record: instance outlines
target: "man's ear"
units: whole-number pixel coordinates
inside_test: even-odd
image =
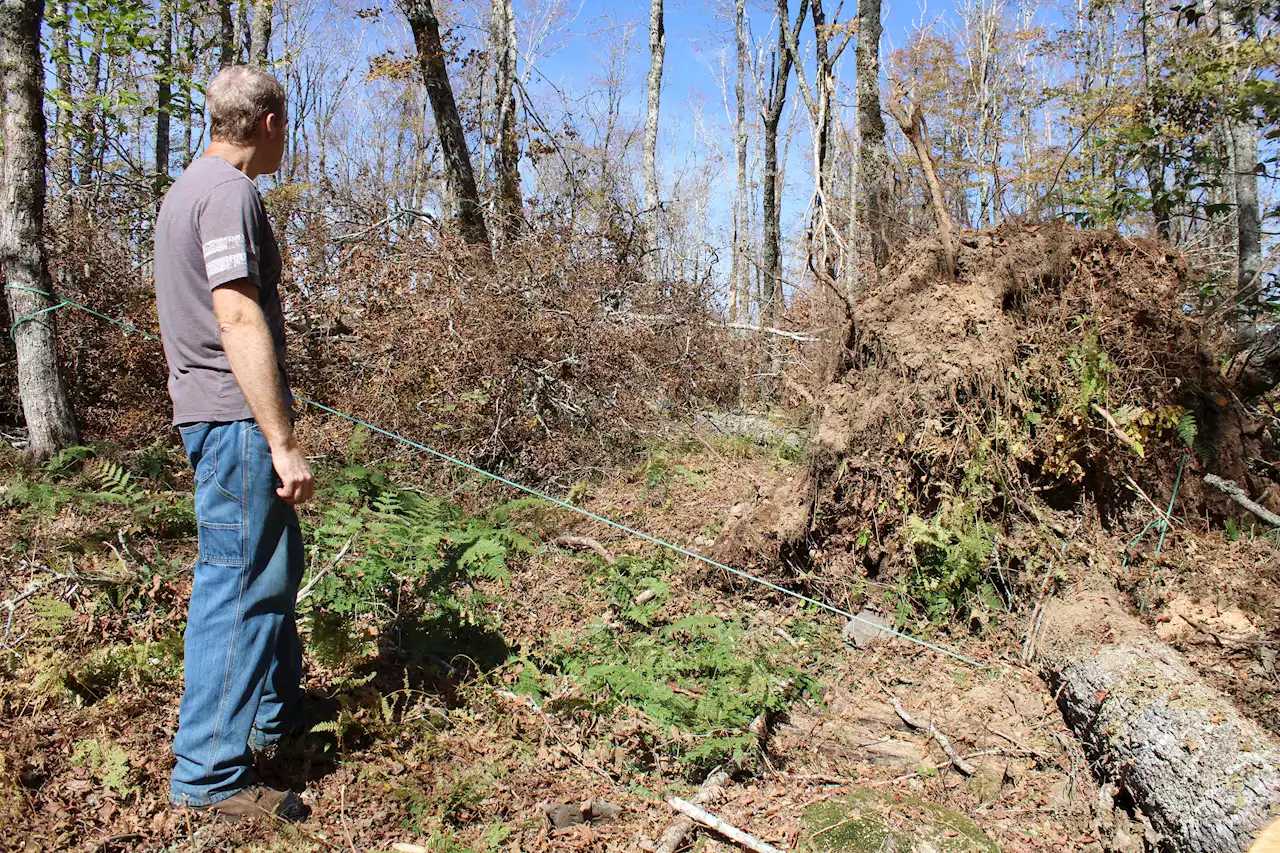
[[[282,131],[284,126],[283,122],[284,120],[282,115],[270,111],[264,118],[264,130],[267,137],[279,135]]]

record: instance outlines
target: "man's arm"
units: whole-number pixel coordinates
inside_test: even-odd
[[[270,447],[273,465],[283,485],[276,491],[288,504],[300,504],[312,497],[313,477],[309,464],[297,443],[284,399],[273,341],[258,299],[259,288],[244,278],[216,287],[212,292],[213,311],[219,326],[223,347],[235,377]]]

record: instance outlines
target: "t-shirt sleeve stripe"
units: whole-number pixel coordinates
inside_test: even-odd
[[[203,255],[206,260],[220,253],[236,249],[243,253],[245,245],[244,236],[240,234],[214,238],[207,241],[203,244]]]
[[[206,275],[209,287],[214,288],[239,279],[246,279],[253,284],[261,286],[259,263],[259,235],[267,227],[260,198],[252,184],[246,180],[227,181],[215,187],[202,199],[198,223]]]

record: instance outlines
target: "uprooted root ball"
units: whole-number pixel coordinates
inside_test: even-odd
[[[729,559],[779,559],[843,590],[858,579],[933,560],[934,593],[972,592],[979,569],[990,561],[1001,526],[1014,515],[1035,520],[1086,501],[1104,525],[1122,523],[1142,490],[1167,502],[1181,470],[1176,508],[1185,516],[1224,515],[1234,509],[1191,473],[1213,471],[1263,493],[1271,484],[1248,465],[1271,439],[1251,421],[1220,372],[1189,309],[1193,291],[1184,261],[1158,243],[1055,225],[1007,225],[962,236],[955,281],[940,275],[940,248],[927,239],[882,274],[884,284],[858,305],[845,374],[822,390],[818,403],[806,474],[778,488],[722,536],[717,551]]]

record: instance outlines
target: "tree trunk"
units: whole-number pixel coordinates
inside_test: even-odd
[[[659,112],[665,48],[663,0],[651,0],[649,31],[650,65],[647,80],[647,102],[642,153],[644,176],[644,207],[646,243],[647,277],[651,284],[657,284],[661,278],[662,268],[661,257],[658,249],[660,212],[659,188],[656,167],[656,152],[659,118]]]
[[[1151,80],[1158,75],[1156,60],[1151,43],[1151,35],[1154,29],[1155,4],[1151,0],[1142,0],[1141,45],[1143,64],[1142,90],[1147,123],[1154,136],[1143,145],[1143,165],[1152,199],[1152,211],[1156,235],[1166,242],[1170,236],[1170,224],[1169,205],[1165,180],[1165,165],[1163,155],[1163,143],[1157,141],[1160,137],[1155,128],[1155,110],[1151,90]]]
[[[763,221],[762,295],[759,325],[763,327],[776,327],[782,292],[782,268],[779,185],[778,129],[785,105],[787,88],[792,66],[792,57],[786,43],[789,12],[786,0],[778,0],[778,14],[779,18],[777,44],[773,54],[774,74],[762,105],[764,162],[762,203]],[[769,374],[777,374],[780,368],[781,352],[777,336],[771,336],[767,344],[769,351]],[[808,0],[802,0],[793,32],[798,31],[808,11]]]
[[[899,125],[920,160],[929,194],[942,248],[945,272],[948,277],[954,279],[956,272],[955,260],[956,250],[954,239],[954,227],[945,205],[945,201],[928,142],[923,116],[918,104],[908,102],[904,94],[899,91],[886,107]]]
[[[1231,370],[1241,399],[1251,401],[1261,397],[1280,385],[1280,326],[1273,326],[1252,342],[1239,358],[1237,364]]]
[[[1236,208],[1236,262],[1238,284],[1242,288],[1252,285],[1261,265],[1260,223],[1257,180],[1258,152],[1257,131],[1251,116],[1228,113],[1224,117],[1229,154],[1230,182]],[[1213,3],[1217,15],[1224,52],[1235,53],[1238,49],[1241,36],[1238,20],[1254,19],[1256,14],[1249,0],[1245,0],[1238,7],[1244,13],[1237,18],[1237,8],[1228,0],[1217,0]],[[1242,85],[1245,81],[1239,80],[1236,85]]]
[[[747,145],[745,79],[747,49],[745,27],[745,0],[735,0],[736,71],[735,92],[736,107],[735,126],[736,191],[734,214],[734,235],[729,316],[732,323],[749,316],[748,296],[749,276],[745,253],[748,213],[747,186]]]
[[[252,40],[252,31],[249,24],[248,11],[250,0],[236,0],[236,15],[234,25],[234,39],[236,47],[235,61],[231,64],[237,64],[242,56],[246,57],[250,55]]]
[[[158,36],[160,56],[160,65],[157,76],[157,101],[153,191],[157,200],[161,197],[168,183],[170,162],[170,112],[172,79],[170,70],[173,58],[174,10],[170,0],[160,0],[158,10],[160,21],[160,31]]]
[[[489,242],[464,131],[448,75],[437,17],[431,0],[400,0],[414,36],[424,83],[434,116],[443,154],[445,177],[456,200],[456,216],[460,233],[469,244],[488,246]]]
[[[70,401],[58,369],[54,301],[30,289],[52,292],[43,245],[43,212],[45,196],[45,122],[42,99],[43,66],[38,39],[44,6],[43,0],[0,0],[0,125],[5,143],[0,153],[0,261],[3,265],[11,321],[19,323],[14,330],[19,391],[28,433],[28,454],[41,459],[79,441]]]
[[[494,162],[497,187],[496,211],[499,244],[504,245],[519,237],[526,228],[521,190],[519,170],[520,151],[517,135],[517,108],[514,84],[516,68],[515,25],[511,0],[491,0],[491,50],[494,69],[497,144],[494,153]]]
[[[56,216],[61,230],[69,226],[67,220],[70,214],[70,197],[72,189],[72,149],[73,111],[63,106],[55,106],[55,148],[53,160],[53,176],[58,195]],[[58,46],[55,61],[55,72],[61,103],[68,103],[72,97],[71,86],[69,20],[66,0],[61,0],[56,7],[59,25],[56,37]]]
[[[1237,714],[1230,700],[1204,683],[1176,652],[1151,637],[1145,627],[1115,601],[1115,591],[1100,582],[1095,588],[1073,591],[1072,598],[1046,606],[1039,642],[1041,662],[1065,720],[1082,741],[1096,767],[1126,790],[1164,839],[1161,848],[1180,853],[1239,853],[1280,805],[1280,744],[1255,724]]]
[[[226,68],[237,63],[238,58],[238,50],[235,27],[231,6],[231,0],[216,0],[220,27],[219,32],[219,69]]]
[[[97,101],[102,84],[102,54],[104,43],[104,35],[100,25],[92,43],[90,58],[87,66],[86,105],[81,123],[82,135],[78,180],[79,186],[88,189],[93,182],[97,158],[99,124],[98,120],[99,108]]]
[[[856,51],[856,94],[857,126],[859,142],[857,149],[858,209],[857,236],[863,251],[861,261],[873,271],[888,262],[887,238],[885,232],[885,214],[889,168],[886,144],[886,129],[881,112],[879,45],[881,37],[881,0],[858,0],[858,33]]]
[[[254,0],[251,37],[250,64],[264,68],[268,63],[270,43],[272,28],[273,0]]]

